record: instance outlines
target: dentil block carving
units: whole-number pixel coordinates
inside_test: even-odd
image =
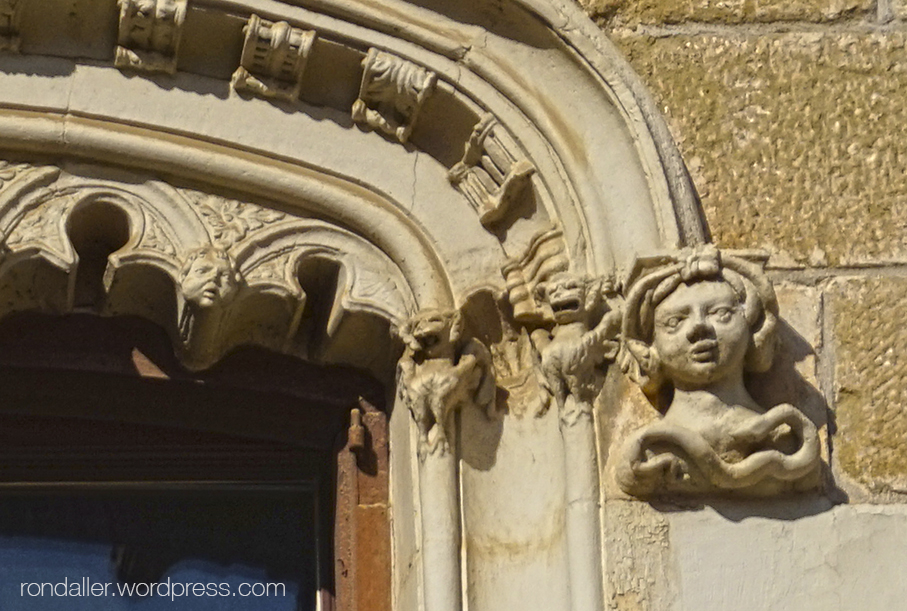
[[[620,486],[631,495],[646,496],[670,493],[712,493],[731,490],[752,494],[766,494],[813,485],[820,462],[817,427],[796,408],[786,404],[766,410],[756,404],[744,385],[744,371],[765,371],[771,366],[779,311],[773,289],[760,264],[729,253],[722,255],[712,246],[670,256],[641,261],[628,293],[622,329],[624,348],[622,366],[664,413],[662,420],[639,431],[626,442],[616,470]]]
[[[567,272],[556,275],[536,287],[541,299],[551,307],[556,325],[550,333],[544,330],[534,332],[532,337],[540,356],[541,385],[543,390],[543,404],[538,413],[543,413],[553,402],[558,408],[562,424],[569,426],[586,417],[591,419],[593,403],[601,389],[603,366],[615,359],[618,353],[621,312],[614,282],[606,279],[586,279]]]
[[[435,73],[394,55],[371,48],[363,62],[364,71],[361,82],[359,96],[352,107],[352,116],[353,120],[396,137],[402,143],[407,142],[410,136],[419,112],[425,101],[433,91],[437,80]]]
[[[299,98],[304,70],[316,35],[314,31],[308,31],[293,27],[283,21],[275,23],[263,19],[253,14],[244,28],[245,37],[241,60],[241,65],[233,75],[232,84],[235,90],[245,90],[264,97],[293,101]]]
[[[0,0],[0,51],[7,51],[18,52],[20,47],[19,28],[20,7],[25,0]]]
[[[522,257],[511,259],[501,270],[505,279],[508,298],[513,309],[514,318],[519,322],[526,324],[537,324],[553,320],[553,315],[547,303],[540,299],[540,293],[535,289],[538,284],[553,275],[567,270],[569,266],[562,231],[558,229],[550,229],[534,237]]]
[[[483,226],[488,227],[503,219],[515,201],[523,191],[535,169],[532,163],[520,156],[511,140],[504,137],[501,127],[492,115],[487,114],[480,120],[466,144],[463,159],[449,171],[449,179],[466,197],[479,214]]]
[[[449,454],[451,447],[455,413],[467,405],[477,406],[493,416],[495,396],[495,383],[490,352],[482,343],[475,339],[463,340],[463,319],[457,311],[426,310],[410,319],[401,330],[401,336],[407,347],[399,363],[397,381],[403,401],[411,411],[420,433],[419,454],[422,459],[429,455]]]
[[[151,72],[163,72],[171,74],[175,72],[182,28],[187,13],[187,0],[119,0],[120,14],[118,45],[116,50],[115,63],[116,67]]]

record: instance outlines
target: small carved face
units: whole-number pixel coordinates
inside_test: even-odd
[[[702,281],[691,284],[682,284],[655,307],[653,345],[665,377],[680,388],[695,389],[703,388],[735,376],[742,376],[745,356],[751,340],[751,333],[738,297],[730,285],[722,281]]]
[[[450,351],[452,342],[456,340],[452,336],[456,331],[452,327],[457,323],[453,319],[454,315],[450,312],[432,311],[415,317],[409,324],[405,340],[412,350],[429,358],[434,358],[448,355]]]
[[[207,308],[219,303],[226,303],[235,293],[238,288],[237,274],[227,252],[212,248],[198,250],[189,257],[181,275],[180,287],[186,300],[202,308]]]
[[[585,307],[586,285],[582,279],[567,273],[562,273],[554,276],[545,284],[544,293],[553,314],[555,322],[559,324],[566,324],[582,320],[585,315]]]

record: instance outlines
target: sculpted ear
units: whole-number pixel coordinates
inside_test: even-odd
[[[647,378],[653,374],[657,366],[657,356],[654,348],[639,340],[635,339],[627,339],[625,344],[630,355],[637,365],[638,369],[637,376]],[[633,377],[632,373],[628,372]]]
[[[602,292],[603,290],[603,282],[601,278],[597,278],[595,279],[590,279],[585,282],[585,297],[584,308],[587,313],[594,313],[599,306],[603,298]]]
[[[535,287],[533,291],[533,296],[537,302],[543,302],[547,301],[547,283],[543,282],[539,282]]]
[[[458,343],[463,335],[465,322],[460,311],[454,311],[451,316],[450,323],[450,332],[449,336],[451,345]]]
[[[414,340],[413,329],[415,322],[414,318],[410,318],[400,327],[399,336],[405,345],[412,350],[417,350],[418,348]]]

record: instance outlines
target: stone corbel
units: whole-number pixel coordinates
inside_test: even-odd
[[[486,114],[476,126],[465,146],[465,152],[461,161],[450,170],[448,178],[469,201],[480,217],[481,223],[487,228],[504,219],[516,200],[525,189],[535,169],[534,165],[519,153],[511,139],[504,137],[501,127],[492,114]]]
[[[421,108],[434,89],[437,79],[436,74],[411,62],[386,52],[371,47],[363,61],[363,72],[359,95],[352,108],[352,119],[370,128],[381,131],[396,138],[400,143],[407,143]]]
[[[458,465],[456,453],[456,414],[467,407],[479,408],[493,415],[495,396],[495,382],[489,350],[476,339],[463,339],[463,321],[459,312],[428,310],[415,315],[403,327],[400,334],[407,348],[399,363],[397,384],[401,399],[413,416],[419,433],[418,450],[422,524],[425,608],[435,611],[462,611],[460,553],[461,546]]]
[[[183,26],[187,11],[187,0],[119,0],[120,12],[118,43],[115,56],[115,64],[116,68],[153,72],[175,73]]]
[[[20,45],[19,30],[19,22],[21,11],[21,6],[25,0],[0,0],[0,51],[5,51],[18,53]]]
[[[224,334],[224,324],[229,319],[230,309],[244,282],[230,254],[218,246],[203,246],[189,253],[185,259],[179,273],[177,297],[177,313],[179,332],[185,361],[205,363],[215,360]]]
[[[787,403],[766,409],[756,403],[744,384],[744,372],[765,372],[772,364],[779,313],[773,286],[763,270],[766,257],[751,253],[723,252],[707,247],[638,260],[629,280],[625,313],[622,325],[622,368],[639,384],[652,403],[665,415],[661,420],[636,432],[625,443],[617,464],[617,481],[627,494],[644,497],[672,494],[734,494],[764,495],[816,487],[821,462],[817,428],[799,409]]]
[[[273,22],[265,20],[253,14],[244,28],[244,42],[240,66],[232,76],[232,87],[238,91],[247,91],[263,97],[293,101],[298,100],[301,89],[303,76],[309,55],[316,36],[315,32],[292,27],[286,22]]]

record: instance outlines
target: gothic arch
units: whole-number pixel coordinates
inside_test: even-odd
[[[513,422],[529,400],[521,393],[531,369],[520,325],[551,325],[553,312],[539,297],[539,285],[560,271],[604,277],[630,266],[636,254],[704,242],[707,234],[689,178],[654,105],[616,50],[569,0],[480,1],[386,0],[365,3],[342,0],[128,0],[77,3],[0,0],[7,22],[0,32],[8,52],[0,55],[0,147],[8,164],[0,170],[0,227],[5,246],[0,272],[0,309],[68,312],[79,306],[80,239],[103,243],[101,312],[140,314],[168,328],[186,365],[205,369],[236,345],[253,343],[308,359],[368,367],[390,384],[400,346],[391,336],[419,311],[472,309],[472,331],[495,345],[488,356],[509,396],[510,423],[496,422],[498,442],[511,430],[531,429],[512,456],[525,456],[528,444],[556,453],[545,468],[561,475],[571,459],[542,424]],[[509,606],[481,572],[483,553],[509,565],[482,532],[488,525],[459,496],[491,494],[482,473],[492,473],[498,447],[453,450],[481,455],[475,475],[461,476],[447,463],[431,477],[447,486],[432,498],[423,478],[435,467],[416,464],[415,429],[404,409],[396,409],[392,424],[397,609],[458,609],[463,589],[477,608]],[[575,491],[555,480],[540,495],[566,498],[580,513],[563,520],[563,508],[542,516],[556,566],[547,609],[569,597],[575,609],[601,608],[601,563],[591,533],[597,530],[597,483],[586,479]],[[216,287],[194,289],[185,282],[199,260],[225,276]],[[460,583],[460,509],[467,523],[466,583]],[[506,304],[493,323],[477,305],[485,295]],[[316,322],[305,322],[316,292],[332,293]],[[531,576],[505,570],[502,578],[513,590]],[[578,446],[595,451],[591,428],[578,431]],[[437,534],[425,530],[414,516],[419,510],[424,525],[441,516]]]

